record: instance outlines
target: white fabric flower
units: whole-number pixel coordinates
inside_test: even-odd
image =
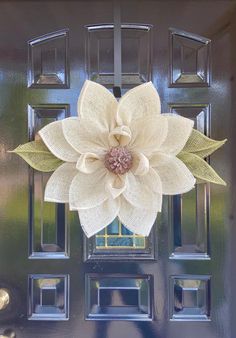
[[[94,82],[86,81],[82,89],[78,102],[78,109],[79,117],[73,117],[51,123],[40,130],[39,134],[52,153],[65,162],[53,173],[48,182],[45,191],[45,201],[69,203],[71,210],[78,210],[81,224],[84,231],[88,237],[92,236],[108,225],[118,216],[120,220],[128,229],[137,234],[147,236],[162,205],[162,195],[169,195],[185,193],[194,187],[195,179],[186,166],[176,156],[183,148],[191,133],[194,123],[190,120],[179,116],[168,114],[160,114],[160,100],[157,92],[151,82],[143,84],[128,91],[118,102],[110,92],[102,86]]]

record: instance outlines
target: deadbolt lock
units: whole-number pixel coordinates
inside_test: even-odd
[[[10,301],[10,297],[9,292],[8,290],[4,288],[0,288],[0,311],[5,309],[8,305]],[[0,337],[1,338],[1,335]]]

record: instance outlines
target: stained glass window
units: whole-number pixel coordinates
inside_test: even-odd
[[[101,231],[96,235],[96,248],[99,249],[112,249],[116,248],[119,249],[124,248],[135,249],[144,249],[146,245],[146,238],[142,236],[138,235],[135,234],[130,231],[116,218],[110,225]]]

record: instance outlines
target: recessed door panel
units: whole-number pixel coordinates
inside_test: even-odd
[[[151,31],[152,25],[136,24],[127,24],[122,26],[122,86],[126,88],[141,84],[150,80],[151,79],[152,63],[152,38]],[[114,50],[113,45],[114,43],[113,34],[114,25],[110,25],[96,25],[86,26],[87,32],[86,51],[88,78],[108,87],[112,87],[114,83]]]
[[[151,298],[152,290],[152,285],[151,276],[116,275],[88,275],[86,278],[86,285],[87,289],[86,294],[87,319],[94,320],[135,320],[144,321],[152,319],[152,302]]]
[[[170,43],[170,85],[173,87],[200,86],[210,86],[210,39],[187,32],[176,29],[172,28],[174,29],[170,29],[170,37],[169,35]]]
[[[170,292],[171,296],[171,300],[175,300],[170,305],[170,315],[171,320],[183,320],[187,321],[190,320],[195,321],[193,320],[199,321],[210,320],[210,304],[211,300],[210,295],[210,276],[172,276],[170,281],[171,283],[171,288]]]
[[[28,283],[29,283],[29,294],[28,299],[29,303],[28,310],[28,316],[29,320],[68,320],[69,316],[69,279],[68,275],[30,275]]]
[[[171,235],[170,244],[171,258],[184,259],[209,259],[209,239],[210,209],[210,184],[198,184],[196,188],[186,194],[174,196],[169,199],[169,210],[171,226]],[[170,104],[170,112],[185,117],[192,119],[194,122],[194,128],[195,128],[209,137],[210,125],[210,108],[209,104]]]
[[[46,184],[50,176],[50,173],[41,173],[29,168],[29,248],[30,258],[68,258],[69,252],[69,240],[68,235],[69,231],[68,216],[68,206],[61,204],[50,203],[44,202],[44,192]],[[28,107],[28,120],[29,140],[36,140],[39,138],[38,131],[49,123],[68,117],[69,113],[69,106],[61,104],[60,105],[52,104],[41,104]]]
[[[29,42],[29,57],[28,80],[28,86],[32,88],[69,88],[69,74],[68,51],[68,35],[69,31],[65,28],[64,30],[47,34],[43,36],[38,37],[30,41]]]

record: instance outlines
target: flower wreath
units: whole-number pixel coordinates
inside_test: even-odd
[[[78,100],[78,117],[71,117],[50,123],[39,131],[40,139],[19,146],[13,151],[22,157],[34,169],[44,172],[53,172],[46,185],[44,201],[60,203],[69,203],[70,210],[78,210],[80,222],[85,234],[89,237],[97,233],[109,224],[117,217],[131,232],[148,237],[158,212],[162,210],[162,199],[163,195],[183,194],[191,190],[196,183],[210,182],[225,185],[225,183],[213,169],[204,159],[224,144],[227,140],[219,141],[212,140],[193,128],[194,121],[174,114],[161,114],[161,108],[159,96],[155,88],[151,82],[140,85],[128,91],[118,102],[109,90],[93,81],[86,81],[83,87]]]

